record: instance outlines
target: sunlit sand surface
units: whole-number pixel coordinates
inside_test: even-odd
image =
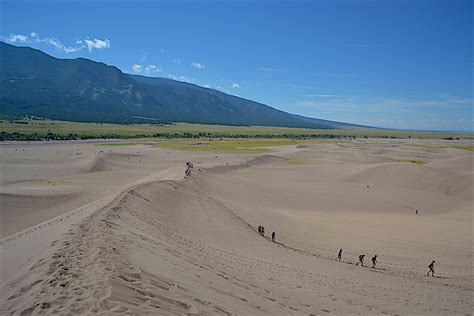
[[[1,314],[81,314],[98,313],[167,314],[348,314],[465,314],[473,311],[472,235],[473,152],[452,147],[473,145],[467,141],[405,140],[370,140],[275,147],[273,152],[256,154],[223,154],[181,151],[144,145],[114,147],[100,146],[93,142],[1,144],[2,267]],[[435,259],[435,277],[427,277],[428,264]],[[184,177],[187,161],[194,164],[190,177]],[[365,267],[355,265],[360,254],[366,254]],[[265,226],[266,237],[258,236],[258,225]],[[340,247],[343,251],[341,263],[335,260]],[[377,253],[378,265],[373,269],[371,259]],[[276,232],[276,243],[269,238],[271,232]]]

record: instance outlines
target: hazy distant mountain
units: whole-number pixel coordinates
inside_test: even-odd
[[[163,78],[156,78],[125,74],[115,67],[83,58],[71,59],[57,59],[38,50],[27,47],[18,47],[0,42],[0,114],[4,117],[16,117],[30,115],[62,120],[127,123],[136,122],[182,122],[239,125],[255,125],[322,128],[336,128],[356,126],[348,124],[309,118],[280,111],[266,105],[196,85]]]

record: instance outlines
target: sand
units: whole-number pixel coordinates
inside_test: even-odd
[[[0,199],[2,211],[1,268],[2,285],[1,314],[88,314],[92,313],[161,314],[298,314],[470,314],[473,309],[473,237],[472,233],[473,155],[471,151],[431,146],[473,145],[467,141],[407,140],[368,140],[280,147],[270,154],[243,155],[174,151],[145,145],[114,147],[101,146],[98,142],[6,143],[0,145],[2,183]],[[428,264],[435,259],[436,277],[427,277]],[[190,177],[183,177],[187,160],[195,164]],[[359,254],[366,254],[365,267],[355,265]],[[266,237],[258,236],[257,225],[265,225]],[[339,247],[344,249],[341,263],[335,260]],[[378,254],[378,265],[373,269],[370,258]],[[276,243],[269,238],[272,231],[276,231]]]

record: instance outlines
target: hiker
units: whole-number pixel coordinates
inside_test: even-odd
[[[265,231],[264,226],[262,226],[261,235],[264,236],[265,235]]]
[[[341,261],[342,257],[342,255],[343,249],[341,248],[338,253],[337,258],[336,260]]]
[[[372,257],[372,261],[373,265],[372,268],[376,268],[375,267],[377,263],[377,255],[374,255],[374,257]]]
[[[275,232],[272,232],[272,241],[275,242],[276,235]]]
[[[186,162],[187,170],[186,168],[185,174],[186,176],[190,176],[191,174],[191,169],[193,168],[193,164],[190,162]]]
[[[416,215],[419,215],[418,209],[416,209]]]
[[[262,226],[260,224],[258,227],[258,232],[261,236],[261,233],[262,229],[261,231]]]
[[[364,266],[364,261],[363,263],[365,255],[364,254],[360,254],[362,255],[359,255],[359,262],[355,264],[358,265],[360,262],[361,266]]]
[[[433,277],[434,277],[434,266],[435,260],[433,260],[429,266],[427,267],[429,267],[429,271],[428,271],[427,275],[428,277],[430,272],[431,272]]]

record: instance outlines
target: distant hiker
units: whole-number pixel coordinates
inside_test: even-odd
[[[416,209],[416,215],[419,215],[418,209]]]
[[[363,254],[361,255],[359,255],[359,262],[355,264],[357,265],[360,264],[362,265],[360,266],[364,266],[364,259],[365,255]]]
[[[372,257],[372,261],[373,265],[372,268],[376,268],[375,267],[377,263],[377,255],[374,255],[374,257]]]
[[[272,241],[275,242],[276,235],[275,232],[272,232]]]
[[[186,168],[185,174],[186,176],[190,176],[191,174],[191,169],[193,168],[193,164],[190,162],[186,162],[187,170]]]
[[[263,225],[262,228],[261,235],[264,236],[265,234],[265,229]]]
[[[434,266],[435,260],[433,260],[429,266],[428,265],[429,269],[429,271],[428,271],[427,275],[428,277],[431,271],[433,278],[434,276]]]
[[[342,255],[343,249],[341,248],[338,253],[337,258],[338,261],[341,261],[342,257]]]
[[[258,227],[258,232],[261,236],[262,229],[261,231],[262,226],[260,224]]]

